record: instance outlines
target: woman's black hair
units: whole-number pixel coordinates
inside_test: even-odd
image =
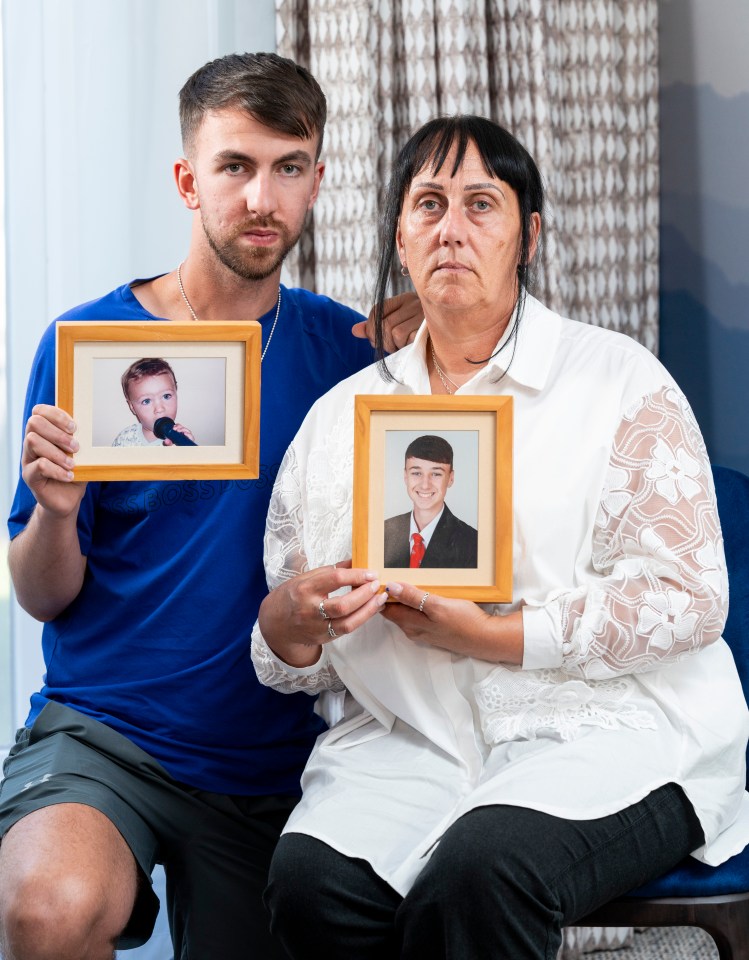
[[[521,242],[518,266],[518,295],[511,334],[505,343],[513,342],[522,313],[526,288],[530,280],[531,218],[534,212],[543,215],[544,191],[541,177],[533,158],[512,134],[500,125],[486,118],[472,115],[459,115],[433,119],[425,124],[411,137],[398,154],[387,191],[380,226],[380,250],[375,291],[375,341],[378,360],[385,357],[383,308],[394,267],[397,263],[396,234],[404,200],[413,179],[428,164],[434,173],[438,173],[455,143],[456,150],[451,177],[455,176],[462,163],[469,143],[476,145],[487,173],[503,181],[513,188],[518,198],[521,222]],[[384,363],[385,377],[392,378]],[[486,362],[487,358],[470,362]]]

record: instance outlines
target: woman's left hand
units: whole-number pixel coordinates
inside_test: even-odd
[[[410,640],[422,642],[463,655],[475,657],[493,662],[521,664],[523,652],[523,633],[521,612],[517,611],[506,616],[492,616],[470,601],[443,597],[406,583],[388,583],[386,589],[390,597],[399,602],[386,604],[381,611],[381,615],[399,627]]]

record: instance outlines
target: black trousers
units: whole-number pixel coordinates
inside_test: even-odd
[[[499,805],[479,808],[462,817],[446,832],[406,897],[402,898],[362,860],[349,858],[310,836],[290,833],[281,838],[272,862],[265,899],[271,913],[271,929],[293,960],[472,960],[555,960],[561,941],[561,928],[578,920],[594,908],[667,871],[704,842],[702,827],[681,789],[669,783],[618,814],[592,820],[569,821],[524,808]]]

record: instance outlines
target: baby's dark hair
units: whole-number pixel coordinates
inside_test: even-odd
[[[432,435],[423,435],[412,441],[406,449],[405,458],[406,463],[409,458],[415,458],[437,463],[446,464],[453,469],[453,448],[443,437]]]
[[[143,358],[131,364],[123,374],[121,378],[122,389],[125,397],[129,402],[129,385],[134,382],[138,382],[146,377],[155,376],[166,374],[171,377],[176,391],[177,387],[177,382],[172,368],[168,362],[160,358]]]

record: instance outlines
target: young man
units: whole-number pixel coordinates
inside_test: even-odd
[[[414,507],[410,512],[386,519],[384,526],[384,567],[476,568],[477,564],[477,530],[455,516],[445,502],[447,491],[454,484],[453,448],[442,436],[424,435],[413,440],[405,451],[404,479],[407,493]]]
[[[284,451],[311,403],[335,383],[371,361],[370,345],[349,332],[360,316],[327,298],[279,286],[281,261],[296,242],[324,175],[320,155],[326,108],[324,96],[309,72],[273,54],[231,55],[203,66],[187,81],[179,97],[185,156],[174,165],[178,191],[194,216],[188,257],[178,269],[150,280],[133,282],[64,315],[65,319],[220,321],[258,319],[263,329],[260,477],[257,481],[80,483],[75,481],[75,426],[66,412],[54,407],[54,323],[45,334],[33,365],[28,392],[21,476],[10,520],[10,565],[18,600],[31,615],[44,622],[45,683],[31,698],[31,712],[8,761],[0,794],[0,950],[6,960],[71,960],[111,958],[115,947],[137,946],[150,937],[157,906],[148,879],[156,861],[166,868],[169,917],[177,958],[253,957],[268,960],[283,955],[270,938],[261,902],[268,862],[281,828],[298,797],[300,771],[321,726],[308,697],[280,697],[257,683],[249,655],[249,634],[265,591],[262,545],[268,497]],[[413,323],[414,304],[407,318],[394,336],[404,340]]]

